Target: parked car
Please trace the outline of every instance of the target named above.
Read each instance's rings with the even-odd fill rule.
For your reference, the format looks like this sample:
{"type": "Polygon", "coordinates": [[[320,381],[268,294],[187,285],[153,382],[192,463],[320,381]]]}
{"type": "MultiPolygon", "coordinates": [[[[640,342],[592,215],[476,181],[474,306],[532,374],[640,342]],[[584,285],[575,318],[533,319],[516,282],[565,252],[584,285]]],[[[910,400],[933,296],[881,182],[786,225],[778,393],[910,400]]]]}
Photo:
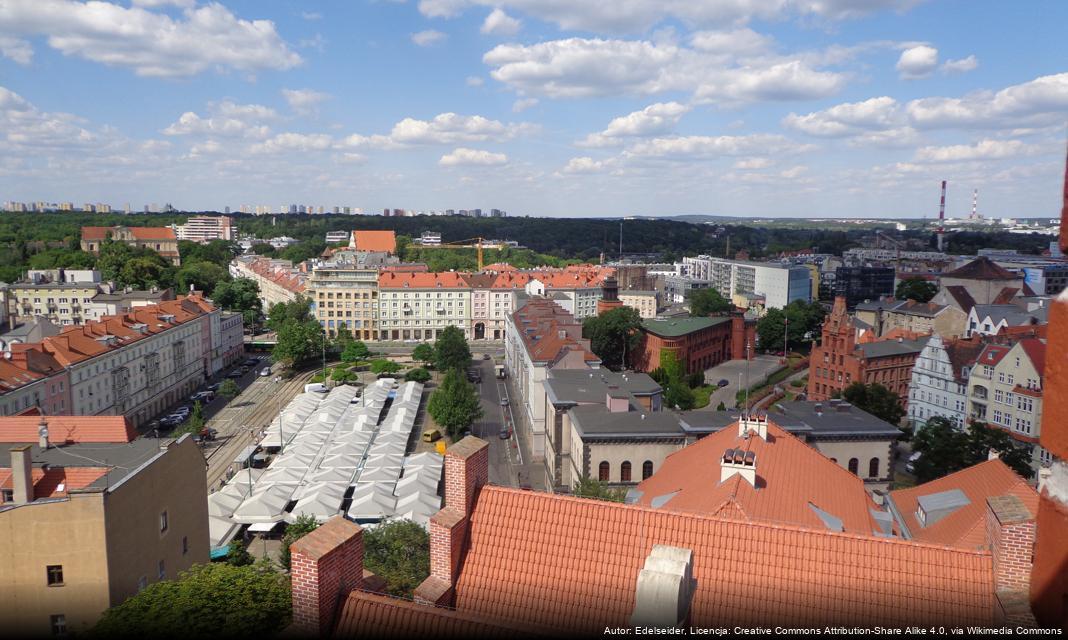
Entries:
{"type": "Polygon", "coordinates": [[[433,442],[440,439],[442,435],[439,429],[428,429],[422,432],[422,442],[433,442]]]}
{"type": "Polygon", "coordinates": [[[240,370],[235,370],[226,375],[228,378],[235,379],[240,378],[243,376],[243,372],[240,370]]]}
{"type": "Polygon", "coordinates": [[[469,382],[476,383],[481,383],[481,376],[480,372],[476,369],[469,369],[467,373],[467,378],[469,382]]]}
{"type": "Polygon", "coordinates": [[[271,371],[270,367],[266,367],[260,371],[260,377],[268,377],[271,375],[271,371]]]}
{"type": "Polygon", "coordinates": [[[907,472],[914,473],[914,467],[915,463],[919,460],[922,454],[921,452],[915,452],[908,457],[908,461],[905,466],[907,472]]]}
{"type": "Polygon", "coordinates": [[[214,383],[207,386],[205,390],[212,392],[217,392],[220,387],[220,383],[214,383]]]}
{"type": "Polygon", "coordinates": [[[726,379],[722,379],[718,381],[717,386],[723,388],[721,387],[725,387],[729,385],[729,381],[726,379]]]}
{"type": "Polygon", "coordinates": [[[510,430],[506,427],[505,427],[501,429],[500,434],[500,438],[503,439],[508,439],[510,436],[510,430]]]}
{"type": "Polygon", "coordinates": [[[243,364],[244,367],[252,367],[257,365],[259,361],[258,359],[254,358],[249,358],[244,361],[243,364]]]}
{"type": "Polygon", "coordinates": [[[509,400],[507,396],[506,395],[501,397],[500,402],[501,407],[505,407],[509,404],[509,400]]]}

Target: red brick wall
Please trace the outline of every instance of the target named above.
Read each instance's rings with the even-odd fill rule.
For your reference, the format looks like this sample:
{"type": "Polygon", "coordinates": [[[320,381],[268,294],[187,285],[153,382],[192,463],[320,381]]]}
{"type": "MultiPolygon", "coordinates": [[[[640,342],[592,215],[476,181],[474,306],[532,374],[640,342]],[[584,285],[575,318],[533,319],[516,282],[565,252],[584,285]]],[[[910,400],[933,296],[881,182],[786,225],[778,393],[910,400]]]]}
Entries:
{"type": "Polygon", "coordinates": [[[728,360],[745,357],[744,347],[747,336],[752,345],[755,323],[746,323],[740,316],[728,322],[717,324],[704,330],[677,337],[663,337],[644,331],[641,343],[636,353],[631,359],[632,366],[638,371],[649,372],[661,366],[660,356],[663,349],[674,350],[688,373],[701,372],[728,360]]]}
{"type": "Polygon", "coordinates": [[[291,582],[293,613],[293,624],[305,634],[328,635],[332,629],[339,605],[348,591],[362,586],[364,549],[361,531],[356,527],[356,534],[345,540],[338,542],[325,534],[314,539],[315,531],[291,547],[291,582]]]}
{"type": "Polygon", "coordinates": [[[478,489],[488,482],[488,445],[483,441],[469,437],[447,450],[445,456],[445,507],[458,509],[463,515],[470,514],[478,489]],[[481,448],[474,442],[482,442],[481,448]]]}

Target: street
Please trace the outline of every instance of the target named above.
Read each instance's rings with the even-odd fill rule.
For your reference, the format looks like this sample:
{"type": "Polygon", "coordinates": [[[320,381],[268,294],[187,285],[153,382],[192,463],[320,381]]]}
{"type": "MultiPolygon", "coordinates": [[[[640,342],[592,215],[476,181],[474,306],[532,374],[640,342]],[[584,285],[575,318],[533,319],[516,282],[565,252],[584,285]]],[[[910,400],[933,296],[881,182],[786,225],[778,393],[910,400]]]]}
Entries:
{"type": "Polygon", "coordinates": [[[484,413],[483,418],[472,425],[472,434],[489,442],[489,481],[494,484],[514,487],[525,486],[537,490],[545,490],[541,465],[532,464],[532,457],[526,441],[514,432],[515,422],[511,406],[502,406],[501,399],[507,397],[507,388],[503,381],[495,378],[494,365],[497,360],[482,360],[477,358],[482,354],[476,354],[475,365],[481,373],[481,383],[477,384],[481,405],[484,413]],[[508,428],[508,439],[501,438],[501,433],[506,424],[508,428]]]}

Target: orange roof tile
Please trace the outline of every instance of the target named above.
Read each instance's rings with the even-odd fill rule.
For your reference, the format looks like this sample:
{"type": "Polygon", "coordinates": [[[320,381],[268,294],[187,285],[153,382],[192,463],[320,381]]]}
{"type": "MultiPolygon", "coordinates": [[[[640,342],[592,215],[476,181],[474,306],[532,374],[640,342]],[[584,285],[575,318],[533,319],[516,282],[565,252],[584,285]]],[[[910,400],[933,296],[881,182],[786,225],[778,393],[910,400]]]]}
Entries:
{"type": "Polygon", "coordinates": [[[581,339],[581,323],[550,299],[532,299],[525,305],[513,313],[513,320],[520,333],[525,347],[533,361],[555,363],[572,351],[580,352],[584,362],[599,363],[601,359],[590,350],[588,340],[581,339]]]}
{"type": "Polygon", "coordinates": [[[766,440],[752,433],[747,439],[739,435],[737,422],[668,456],[659,470],[638,485],[637,490],[643,492],[638,504],[650,505],[655,498],[678,492],[657,509],[717,515],[736,506],[740,518],[747,520],[789,523],[817,529],[827,528],[813,506],[841,520],[845,531],[872,536],[876,527],[869,509],[875,508],[865,489],[863,480],[768,420],[766,440]],[[722,482],[720,460],[726,449],[737,449],[755,453],[757,489],[737,474],[722,482]]]}
{"type": "Polygon", "coordinates": [[[690,614],[694,626],[755,625],[771,621],[789,626],[870,625],[993,624],[993,567],[989,553],[888,539],[721,518],[491,486],[482,489],[470,518],[469,544],[456,585],[456,610],[516,625],[538,624],[576,633],[601,634],[606,627],[629,626],[638,575],[654,543],[693,550],[696,587],[690,614]]]}
{"type": "Polygon", "coordinates": [[[453,610],[357,590],[349,593],[342,606],[332,638],[364,638],[371,629],[374,637],[425,638],[429,637],[466,638],[490,638],[524,636],[529,635],[521,633],[492,621],[473,616],[469,616],[453,610]]]}
{"type": "Polygon", "coordinates": [[[137,438],[138,434],[131,423],[123,416],[9,416],[0,418],[0,442],[17,443],[36,443],[38,439],[38,428],[43,419],[48,426],[50,441],[54,443],[116,443],[129,442],[137,438]]]}
{"type": "MultiPolygon", "coordinates": [[[[47,469],[35,468],[31,469],[31,478],[34,488],[34,499],[57,497],[65,496],[70,490],[87,488],[111,470],[105,467],[51,467],[47,469]]],[[[0,468],[0,488],[9,489],[13,488],[11,468],[0,468]]]]}
{"type": "Polygon", "coordinates": [[[394,230],[357,230],[352,232],[356,250],[361,251],[376,251],[392,253],[396,253],[396,239],[394,230]]]}
{"type": "Polygon", "coordinates": [[[109,232],[113,232],[117,229],[122,228],[128,229],[133,237],[138,240],[151,240],[178,241],[174,230],[168,227],[102,227],[86,226],[81,228],[83,240],[104,240],[109,232]]]}
{"type": "Polygon", "coordinates": [[[1037,513],[1039,497],[1037,493],[1019,476],[999,459],[993,459],[917,486],[890,492],[889,497],[900,521],[902,520],[913,540],[954,546],[970,549],[982,549],[987,544],[985,528],[987,504],[985,500],[989,497],[1012,494],[1020,498],[1033,515],[1037,513]],[[957,489],[967,496],[969,503],[930,525],[925,527],[919,523],[917,513],[920,497],[957,489]]]}
{"type": "Polygon", "coordinates": [[[469,288],[463,276],[467,274],[456,272],[410,272],[384,271],[379,274],[379,288],[469,288]]]}

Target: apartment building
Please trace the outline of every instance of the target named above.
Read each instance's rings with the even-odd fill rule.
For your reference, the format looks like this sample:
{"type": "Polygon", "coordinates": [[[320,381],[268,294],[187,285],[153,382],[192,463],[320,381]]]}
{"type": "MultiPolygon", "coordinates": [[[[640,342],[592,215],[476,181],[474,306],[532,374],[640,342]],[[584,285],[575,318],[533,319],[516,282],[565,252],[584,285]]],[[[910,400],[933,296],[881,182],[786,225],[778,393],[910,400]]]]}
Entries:
{"type": "Polygon", "coordinates": [[[895,285],[895,270],[891,267],[844,266],[836,268],[834,282],[834,297],[845,297],[847,307],[852,308],[863,302],[893,296],[895,285]]]}
{"type": "Polygon", "coordinates": [[[911,300],[897,300],[890,297],[858,303],[855,307],[855,317],[871,327],[875,337],[882,337],[896,330],[918,333],[935,333],[947,337],[954,337],[966,334],[967,313],[953,306],[930,303],[922,303],[911,300]]]}
{"type": "Polygon", "coordinates": [[[962,430],[967,424],[967,406],[969,377],[971,370],[986,344],[976,339],[946,339],[937,333],[932,335],[916,360],[909,385],[908,422],[912,430],[921,427],[931,418],[937,416],[946,418],[962,430]]]}
{"type": "Polygon", "coordinates": [[[967,396],[968,402],[967,413],[969,419],[979,421],[1006,431],[1019,445],[1032,453],[1032,465],[1036,470],[1052,463],[1052,456],[1039,444],[1043,401],[1043,384],[1046,359],[1046,340],[1039,338],[1024,338],[1012,344],[988,344],[982,350],[970,372],[967,396]]]}
{"type": "Polygon", "coordinates": [[[241,313],[225,312],[210,314],[211,332],[211,374],[217,373],[245,357],[243,317],[241,313]]]}
{"type": "Polygon", "coordinates": [[[625,306],[635,309],[643,319],[651,319],[656,317],[659,306],[658,302],[659,298],[658,293],[654,290],[620,290],[617,295],[620,302],[625,306]]]}
{"type": "Polygon", "coordinates": [[[964,336],[969,337],[974,335],[991,336],[996,335],[1005,328],[1030,327],[1048,323],[1048,307],[1043,305],[1029,311],[1014,304],[976,304],[969,310],[964,336]]]}
{"type": "Polygon", "coordinates": [[[277,260],[253,254],[239,256],[230,262],[229,271],[233,278],[247,278],[256,282],[259,288],[259,296],[265,312],[274,304],[294,301],[305,292],[307,284],[307,274],[294,268],[290,260],[277,260]]]}
{"type": "Polygon", "coordinates": [[[82,307],[82,319],[86,321],[91,320],[99,320],[106,316],[126,313],[136,308],[157,305],[162,302],[175,299],[174,291],[169,288],[161,290],[155,287],[148,290],[135,290],[131,288],[119,289],[107,284],[100,287],[100,292],[91,298],[90,302],[82,307]]]}
{"type": "Polygon", "coordinates": [[[106,609],[119,604],[151,584],[176,577],[181,572],[209,560],[207,493],[203,454],[188,434],[177,440],[135,439],[136,433],[123,417],[30,417],[0,418],[0,441],[5,442],[4,460],[0,461],[3,489],[0,504],[0,530],[5,531],[5,543],[0,549],[0,598],[6,604],[0,612],[0,626],[9,634],[22,637],[73,636],[86,634],[106,609]]]}
{"type": "Polygon", "coordinates": [[[520,294],[525,294],[525,290],[514,286],[510,288],[504,285],[504,279],[497,274],[480,273],[476,274],[463,274],[462,277],[471,289],[471,325],[470,334],[473,340],[502,340],[505,334],[507,316],[515,310],[517,298],[520,294]]]}
{"type": "Polygon", "coordinates": [[[783,308],[795,300],[811,301],[812,279],[811,271],[803,265],[764,263],[727,259],[701,255],[683,258],[682,272],[693,280],[710,282],[712,287],[737,306],[744,306],[753,294],[763,296],[767,308],[783,308]]]}
{"type": "Polygon", "coordinates": [[[447,326],[455,326],[461,330],[467,339],[472,339],[471,319],[471,289],[460,273],[451,272],[432,273],[384,271],[378,275],[379,303],[379,338],[383,340],[434,340],[447,326]]]}
{"type": "Polygon", "coordinates": [[[228,316],[226,331],[220,318],[217,331],[211,325],[222,312],[198,296],[188,296],[155,306],[138,308],[128,313],[65,328],[60,334],[46,337],[37,343],[12,345],[7,367],[0,371],[0,413],[11,414],[24,410],[32,397],[33,404],[54,414],[71,415],[125,415],[136,425],[141,425],[193,390],[207,377],[217,372],[219,364],[233,358],[243,347],[241,332],[236,329],[241,317],[228,316]],[[39,384],[36,396],[27,396],[31,384],[39,384]],[[213,334],[218,336],[219,344],[213,343],[213,334]]]}
{"type": "Polygon", "coordinates": [[[236,235],[231,218],[224,216],[195,216],[188,219],[185,224],[175,226],[177,239],[201,243],[205,243],[215,240],[223,240],[230,241],[235,239],[236,235]]]}
{"type": "Polygon", "coordinates": [[[98,255],[102,245],[108,237],[115,242],[122,242],[134,247],[151,249],[170,261],[176,266],[180,266],[181,262],[177,243],[178,239],[174,230],[168,227],[128,227],[124,226],[108,227],[88,227],[81,228],[81,250],[98,255]]]}
{"type": "Polygon", "coordinates": [[[377,340],[379,336],[378,318],[379,296],[378,282],[380,273],[376,267],[362,266],[356,262],[334,262],[315,267],[307,284],[307,291],[313,306],[313,314],[330,337],[335,337],[344,330],[358,340],[377,340]]]}
{"type": "Polygon", "coordinates": [[[547,298],[532,298],[507,317],[505,336],[505,368],[524,420],[530,427],[532,452],[537,460],[542,460],[546,449],[545,381],[550,371],[564,369],[600,369],[600,359],[591,351],[589,340],[582,337],[582,325],[575,317],[555,301],[547,298]]]}
{"type": "Polygon", "coordinates": [[[351,233],[348,231],[341,230],[343,231],[330,231],[326,233],[324,241],[329,245],[349,242],[351,233]]]}
{"type": "Polygon", "coordinates": [[[110,282],[102,282],[99,271],[79,271],[58,269],[46,271],[28,271],[26,281],[8,285],[10,311],[17,322],[25,322],[34,317],[44,317],[59,325],[76,325],[108,315],[124,313],[135,307],[150,305],[175,298],[172,289],[139,291],[130,288],[118,289],[110,282]]]}

